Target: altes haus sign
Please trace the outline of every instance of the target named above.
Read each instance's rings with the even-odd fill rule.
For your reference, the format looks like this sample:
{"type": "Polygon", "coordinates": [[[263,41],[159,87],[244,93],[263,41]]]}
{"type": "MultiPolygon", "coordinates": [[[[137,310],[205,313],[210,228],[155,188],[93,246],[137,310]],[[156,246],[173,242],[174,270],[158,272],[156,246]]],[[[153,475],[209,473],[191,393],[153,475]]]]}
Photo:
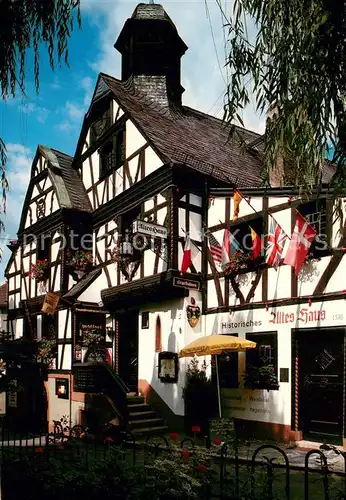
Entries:
{"type": "Polygon", "coordinates": [[[306,324],[310,322],[323,321],[326,319],[326,310],[311,310],[308,308],[303,308],[296,313],[293,312],[289,313],[282,311],[275,312],[271,312],[271,318],[268,323],[275,324],[281,324],[296,323],[306,324]]]}
{"type": "Polygon", "coordinates": [[[166,227],[159,225],[139,220],[135,220],[133,223],[133,234],[137,233],[154,237],[167,238],[168,234],[168,230],[166,227]]]}

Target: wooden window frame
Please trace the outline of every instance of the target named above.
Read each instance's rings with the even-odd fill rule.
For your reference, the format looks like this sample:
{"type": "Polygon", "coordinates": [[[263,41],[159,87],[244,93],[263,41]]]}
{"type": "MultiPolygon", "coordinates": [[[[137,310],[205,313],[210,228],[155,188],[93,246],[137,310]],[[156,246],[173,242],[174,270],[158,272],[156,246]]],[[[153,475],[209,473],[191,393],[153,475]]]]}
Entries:
{"type": "MultiPolygon", "coordinates": [[[[250,332],[246,333],[246,339],[251,341],[256,342],[257,346],[255,349],[251,349],[246,352],[246,359],[245,366],[247,371],[250,366],[258,367],[272,365],[274,366],[276,378],[279,379],[278,366],[278,331],[263,331],[261,332],[250,332]],[[260,356],[258,345],[260,341],[261,343],[261,338],[265,339],[266,337],[272,341],[266,345],[270,345],[273,351],[273,359],[269,359],[268,361],[263,361],[263,358],[258,357],[260,356]],[[258,363],[254,363],[254,359],[258,363]]],[[[259,386],[258,389],[263,390],[263,389],[270,390],[278,390],[278,388],[268,388],[264,385],[263,387],[259,386]]]]}

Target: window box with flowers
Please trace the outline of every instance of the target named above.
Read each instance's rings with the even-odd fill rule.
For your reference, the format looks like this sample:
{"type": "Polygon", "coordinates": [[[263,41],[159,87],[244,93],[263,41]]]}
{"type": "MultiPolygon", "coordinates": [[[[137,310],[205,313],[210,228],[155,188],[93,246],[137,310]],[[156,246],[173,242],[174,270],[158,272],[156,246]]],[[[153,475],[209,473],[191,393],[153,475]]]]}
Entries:
{"type": "Polygon", "coordinates": [[[258,267],[262,259],[259,257],[255,259],[254,258],[253,252],[245,252],[238,250],[230,257],[230,261],[225,265],[223,267],[223,271],[226,276],[235,275],[242,271],[247,270],[258,267]]]}
{"type": "Polygon", "coordinates": [[[76,251],[72,256],[67,263],[68,267],[72,270],[72,272],[76,274],[79,279],[85,275],[86,273],[90,271],[93,265],[93,257],[92,252],[76,251]]]}
{"type": "Polygon", "coordinates": [[[245,388],[253,389],[258,389],[275,390],[279,389],[278,379],[275,372],[275,367],[270,364],[261,367],[255,366],[251,366],[247,367],[246,373],[244,376],[244,384],[245,388]]]}
{"type": "Polygon", "coordinates": [[[32,279],[36,279],[37,282],[42,282],[47,280],[49,276],[49,264],[47,259],[43,259],[45,260],[37,260],[35,264],[31,264],[30,272],[30,276],[32,279]]]}

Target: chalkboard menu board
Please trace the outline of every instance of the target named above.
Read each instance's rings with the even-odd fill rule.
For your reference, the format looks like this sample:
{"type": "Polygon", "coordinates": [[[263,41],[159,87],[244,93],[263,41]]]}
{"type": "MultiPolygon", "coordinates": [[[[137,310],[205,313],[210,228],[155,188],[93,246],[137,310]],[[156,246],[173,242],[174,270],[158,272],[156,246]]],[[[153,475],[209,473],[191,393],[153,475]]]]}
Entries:
{"type": "Polygon", "coordinates": [[[100,390],[102,378],[102,372],[95,367],[89,367],[84,365],[78,366],[74,365],[74,391],[78,392],[89,393],[98,393],[100,390]]]}
{"type": "Polygon", "coordinates": [[[77,339],[81,340],[85,334],[94,334],[101,335],[105,338],[106,330],[106,315],[102,313],[93,312],[85,311],[77,311],[76,318],[77,322],[77,339]]]}

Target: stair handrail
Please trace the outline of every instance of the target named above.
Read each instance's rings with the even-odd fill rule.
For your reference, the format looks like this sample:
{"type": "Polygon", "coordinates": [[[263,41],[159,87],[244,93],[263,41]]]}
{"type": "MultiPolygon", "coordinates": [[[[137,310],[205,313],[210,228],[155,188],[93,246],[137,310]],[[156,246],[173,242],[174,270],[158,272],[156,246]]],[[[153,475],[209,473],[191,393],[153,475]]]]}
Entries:
{"type": "Polygon", "coordinates": [[[108,372],[116,382],[122,389],[125,394],[129,393],[130,392],[128,387],[122,379],[114,370],[108,363],[103,364],[106,368],[108,372]]]}

